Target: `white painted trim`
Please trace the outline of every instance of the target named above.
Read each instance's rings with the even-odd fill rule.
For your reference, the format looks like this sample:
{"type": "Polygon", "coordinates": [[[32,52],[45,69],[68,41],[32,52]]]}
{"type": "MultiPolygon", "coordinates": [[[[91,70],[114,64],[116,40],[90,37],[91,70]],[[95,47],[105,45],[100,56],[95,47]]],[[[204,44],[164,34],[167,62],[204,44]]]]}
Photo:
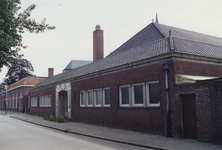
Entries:
{"type": "Polygon", "coordinates": [[[94,106],[97,107],[102,107],[103,100],[102,99],[102,95],[103,91],[102,93],[102,88],[98,88],[100,89],[95,89],[94,92],[94,106]],[[101,104],[96,104],[96,91],[101,91],[101,104]]]}
{"type": "Polygon", "coordinates": [[[86,101],[87,107],[93,107],[94,101],[94,95],[93,88],[92,90],[88,90],[87,89],[86,94],[87,92],[86,97],[87,95],[86,100],[87,102],[86,101]],[[88,92],[92,92],[92,104],[89,104],[88,101],[89,103],[88,96],[88,92]]]}
{"type": "Polygon", "coordinates": [[[111,105],[111,93],[110,96],[110,104],[105,104],[105,90],[109,89],[110,91],[110,87],[105,87],[107,88],[103,88],[103,107],[110,107],[111,105]]]}
{"type": "Polygon", "coordinates": [[[146,92],[147,98],[146,96],[147,107],[152,106],[160,106],[159,102],[158,104],[150,104],[150,100],[149,89],[149,85],[152,84],[159,83],[159,81],[150,81],[152,82],[147,82],[146,85],[146,92]]]}
{"type": "Polygon", "coordinates": [[[145,83],[135,83],[137,84],[132,84],[132,106],[144,106],[145,97],[144,93],[145,95],[144,91],[145,85],[144,87],[145,83]],[[142,85],[143,91],[143,103],[141,104],[135,104],[134,90],[134,86],[140,86],[138,85],[142,85]]]}
{"type": "Polygon", "coordinates": [[[85,91],[80,91],[80,107],[86,107],[86,91],[84,90],[85,91]],[[85,104],[82,104],[82,92],[84,96],[84,100],[83,103],[85,104]]]}
{"type": "Polygon", "coordinates": [[[130,89],[130,85],[121,85],[123,86],[119,86],[119,105],[122,107],[130,107],[130,99],[131,95],[130,92],[131,94],[130,89]],[[122,104],[122,92],[121,88],[123,88],[124,87],[128,87],[129,95],[129,104],[122,104]]]}

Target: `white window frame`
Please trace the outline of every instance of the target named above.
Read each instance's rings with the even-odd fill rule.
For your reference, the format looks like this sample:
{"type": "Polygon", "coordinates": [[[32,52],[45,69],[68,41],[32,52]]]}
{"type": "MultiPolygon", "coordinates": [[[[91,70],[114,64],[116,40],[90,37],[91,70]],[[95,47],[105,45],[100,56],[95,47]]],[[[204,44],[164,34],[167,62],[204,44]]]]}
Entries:
{"type": "Polygon", "coordinates": [[[105,104],[105,90],[109,89],[110,91],[110,87],[106,87],[108,88],[103,88],[103,94],[101,95],[103,95],[102,99],[104,108],[105,107],[110,107],[111,105],[111,92],[110,95],[110,104],[105,104]]]}
{"type": "Polygon", "coordinates": [[[22,90],[20,90],[19,93],[20,96],[18,97],[22,98],[22,90]]]}
{"type": "Polygon", "coordinates": [[[94,101],[94,94],[93,90],[88,90],[86,91],[87,95],[86,93],[87,98],[86,96],[87,106],[89,107],[93,107],[94,101]],[[89,102],[88,96],[88,92],[92,92],[92,104],[87,103],[89,102]]]}
{"type": "Polygon", "coordinates": [[[48,98],[48,107],[51,107],[51,95],[49,95],[48,98]]]}
{"type": "Polygon", "coordinates": [[[41,100],[42,96],[40,96],[39,99],[39,106],[42,107],[42,101],[41,100]]]}
{"type": "Polygon", "coordinates": [[[103,93],[102,88],[98,88],[100,89],[95,89],[94,92],[94,106],[97,107],[102,107],[103,103],[102,105],[103,101],[103,96],[102,95],[103,93]],[[96,104],[96,91],[101,91],[101,104],[96,104]]]}
{"type": "Polygon", "coordinates": [[[45,107],[48,107],[48,96],[45,96],[45,107]]]}
{"type": "Polygon", "coordinates": [[[45,102],[45,96],[43,96],[43,105],[42,103],[43,107],[47,106],[45,104],[46,100],[45,102]]]}
{"type": "Polygon", "coordinates": [[[123,85],[119,86],[119,105],[122,107],[129,107],[131,102],[131,88],[129,84],[127,85],[123,85]],[[123,87],[128,87],[129,95],[129,104],[122,104],[122,88],[125,88],[123,87]]]}
{"type": "Polygon", "coordinates": [[[84,90],[85,91],[80,91],[80,107],[86,107],[86,91],[84,90]],[[84,95],[84,104],[82,104],[82,92],[84,95]]]}
{"type": "Polygon", "coordinates": [[[132,106],[140,106],[138,107],[143,106],[144,106],[145,100],[145,83],[135,83],[137,84],[132,84],[132,106]],[[135,98],[134,87],[136,86],[140,86],[138,85],[142,85],[143,89],[143,103],[141,104],[135,104],[135,98]]]}
{"type": "Polygon", "coordinates": [[[37,97],[35,97],[35,107],[37,107],[37,97]]]}
{"type": "Polygon", "coordinates": [[[31,100],[31,107],[37,107],[37,97],[32,97],[31,100]]]}
{"type": "Polygon", "coordinates": [[[160,82],[158,81],[153,81],[151,82],[147,82],[146,85],[146,94],[147,96],[146,97],[147,101],[146,99],[147,103],[147,106],[160,106],[160,103],[152,104],[150,104],[150,100],[149,89],[149,85],[151,84],[155,84],[160,82]]]}

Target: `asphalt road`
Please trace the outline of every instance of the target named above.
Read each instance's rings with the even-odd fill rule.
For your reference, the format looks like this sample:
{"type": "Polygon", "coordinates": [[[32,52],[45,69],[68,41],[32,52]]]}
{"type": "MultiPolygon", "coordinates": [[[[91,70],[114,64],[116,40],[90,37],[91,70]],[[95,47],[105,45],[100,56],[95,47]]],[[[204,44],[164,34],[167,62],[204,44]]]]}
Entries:
{"type": "Polygon", "coordinates": [[[98,139],[67,133],[62,132],[54,130],[32,124],[15,119],[6,116],[0,115],[0,150],[71,150],[69,149],[76,150],[132,150],[147,150],[147,148],[144,148],[127,145],[98,139]]]}

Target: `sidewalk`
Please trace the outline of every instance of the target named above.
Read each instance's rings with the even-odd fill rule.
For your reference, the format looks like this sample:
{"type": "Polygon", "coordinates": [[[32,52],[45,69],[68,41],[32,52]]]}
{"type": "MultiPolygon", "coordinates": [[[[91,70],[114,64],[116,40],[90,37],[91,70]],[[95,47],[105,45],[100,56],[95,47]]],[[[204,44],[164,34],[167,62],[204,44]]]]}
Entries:
{"type": "Polygon", "coordinates": [[[4,111],[0,110],[0,114],[5,115],[5,116],[17,119],[38,125],[62,131],[91,137],[96,138],[107,140],[111,141],[139,146],[156,149],[160,149],[181,150],[222,150],[222,145],[217,145],[209,143],[198,142],[197,140],[181,139],[171,138],[167,138],[163,136],[155,135],[148,134],[125,130],[109,128],[108,127],[104,127],[93,125],[74,122],[71,122],[59,123],[45,120],[41,117],[14,112],[8,111],[6,116],[4,111]]]}

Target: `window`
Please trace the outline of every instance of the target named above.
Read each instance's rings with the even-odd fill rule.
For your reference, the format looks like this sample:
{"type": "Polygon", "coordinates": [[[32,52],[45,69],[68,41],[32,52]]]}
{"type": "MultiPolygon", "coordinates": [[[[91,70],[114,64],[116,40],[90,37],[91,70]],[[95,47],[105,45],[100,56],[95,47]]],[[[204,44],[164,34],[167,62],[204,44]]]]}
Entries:
{"type": "Polygon", "coordinates": [[[31,107],[37,107],[37,97],[32,97],[31,100],[31,107]]]}
{"type": "Polygon", "coordinates": [[[93,106],[93,90],[89,90],[88,92],[87,90],[87,106],[93,106]]]}
{"type": "Polygon", "coordinates": [[[22,97],[22,90],[20,90],[20,95],[19,93],[21,99],[22,97]]]}
{"type": "Polygon", "coordinates": [[[159,86],[159,82],[149,82],[151,83],[146,83],[147,95],[148,95],[147,98],[147,105],[150,106],[159,106],[160,104],[160,95],[159,86]]]}
{"type": "Polygon", "coordinates": [[[140,106],[144,107],[155,106],[160,106],[160,94],[159,85],[159,81],[152,81],[154,82],[140,83],[129,85],[124,85],[119,87],[119,98],[120,106],[123,107],[129,107],[140,106]]]}
{"type": "Polygon", "coordinates": [[[42,97],[40,97],[39,100],[39,106],[42,107],[42,97]]]}
{"type": "Polygon", "coordinates": [[[130,94],[129,90],[130,92],[129,88],[130,90],[130,85],[126,85],[124,86],[120,86],[119,91],[120,102],[120,106],[128,106],[131,104],[129,103],[130,101],[129,102],[130,94]]]}
{"type": "Polygon", "coordinates": [[[41,96],[39,99],[39,103],[40,107],[51,107],[51,95],[46,95],[48,96],[41,96]]]}
{"type": "Polygon", "coordinates": [[[143,106],[144,104],[144,84],[133,84],[132,87],[132,102],[133,106],[143,106]]]}
{"type": "Polygon", "coordinates": [[[95,106],[102,106],[102,93],[101,89],[96,89],[94,93],[94,97],[95,101],[93,102],[95,102],[95,106]]]}
{"type": "Polygon", "coordinates": [[[109,87],[105,88],[95,89],[80,91],[80,107],[110,107],[111,102],[110,89],[109,87]]]}
{"type": "Polygon", "coordinates": [[[110,106],[110,88],[104,88],[103,91],[103,105],[106,106],[110,106]]]}
{"type": "Polygon", "coordinates": [[[48,107],[51,107],[51,96],[49,94],[48,99],[48,107]]]}
{"type": "Polygon", "coordinates": [[[85,91],[81,91],[80,94],[80,105],[81,107],[85,107],[85,91]]]}
{"type": "Polygon", "coordinates": [[[48,96],[45,96],[45,107],[48,107],[48,96]]]}

